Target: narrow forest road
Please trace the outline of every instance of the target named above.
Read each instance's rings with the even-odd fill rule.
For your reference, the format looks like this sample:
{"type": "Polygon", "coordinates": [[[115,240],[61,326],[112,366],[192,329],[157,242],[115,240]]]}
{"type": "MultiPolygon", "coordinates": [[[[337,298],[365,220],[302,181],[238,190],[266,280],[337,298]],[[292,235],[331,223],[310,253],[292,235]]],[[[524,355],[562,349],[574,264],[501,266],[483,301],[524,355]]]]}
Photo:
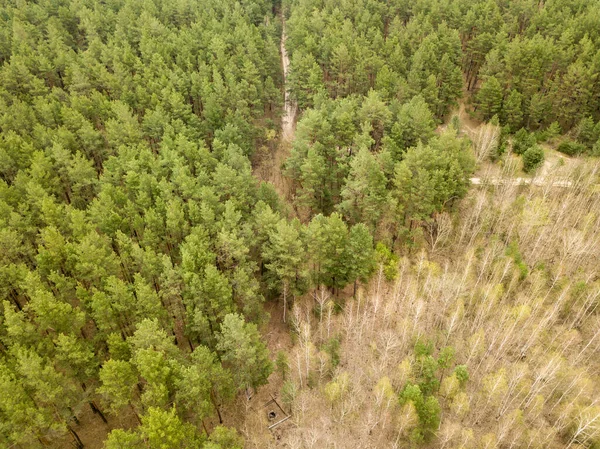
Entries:
{"type": "Polygon", "coordinates": [[[561,187],[566,188],[572,186],[572,182],[567,180],[548,180],[544,177],[527,178],[523,177],[513,178],[506,178],[494,177],[486,178],[474,177],[469,179],[472,185],[492,185],[496,186],[501,185],[510,185],[514,186],[525,185],[544,186],[561,187]]]}
{"type": "MultiPolygon", "coordinates": [[[[240,394],[232,407],[228,409],[230,424],[238,429],[244,437],[246,442],[245,447],[254,448],[275,447],[282,434],[293,425],[293,420],[289,420],[273,430],[269,430],[269,425],[274,424],[266,419],[267,409],[263,407],[274,398],[280,397],[284,380],[277,369],[269,377],[267,384],[260,387],[250,398],[240,394]]],[[[279,141],[266,152],[262,153],[253,170],[254,176],[261,181],[271,183],[283,201],[291,206],[291,181],[284,176],[282,171],[283,165],[289,154],[294,135],[297,109],[286,88],[286,84],[289,67],[289,57],[286,49],[285,18],[282,11],[282,33],[280,47],[284,86],[284,104],[279,141]]],[[[277,358],[279,353],[290,354],[293,344],[288,326],[283,320],[283,309],[281,301],[266,301],[263,309],[271,316],[268,324],[262,328],[262,334],[273,361],[277,358]]],[[[293,207],[289,207],[289,211],[293,212],[293,207]]]]}
{"type": "Polygon", "coordinates": [[[287,38],[285,28],[285,20],[282,13],[282,27],[281,48],[280,46],[284,79],[284,114],[282,118],[282,129],[281,131],[282,143],[291,143],[294,137],[295,125],[295,121],[297,110],[297,106],[291,99],[286,85],[290,61],[285,45],[287,38]]]}
{"type": "Polygon", "coordinates": [[[280,48],[283,72],[284,90],[284,103],[283,114],[281,120],[281,129],[279,143],[267,154],[263,154],[261,159],[256,165],[254,171],[255,176],[261,180],[273,184],[280,197],[289,202],[291,201],[291,185],[289,180],[283,175],[282,168],[285,161],[289,155],[291,145],[294,137],[297,108],[295,102],[291,99],[286,87],[290,61],[285,45],[286,40],[285,23],[285,19],[282,12],[282,32],[280,48]]]}
{"type": "MultiPolygon", "coordinates": [[[[531,178],[525,177],[510,178],[498,176],[487,176],[471,177],[470,181],[472,185],[483,186],[491,185],[496,186],[511,186],[532,185],[540,187],[545,187],[549,186],[563,188],[567,188],[572,186],[572,182],[566,179],[554,176],[551,169],[551,165],[550,161],[546,160],[543,166],[539,168],[537,175],[531,178]]],[[[473,139],[479,128],[484,123],[475,119],[467,112],[464,100],[460,100],[458,109],[450,116],[457,115],[459,119],[461,128],[468,137],[473,139]]],[[[449,126],[450,121],[438,127],[437,132],[442,133],[449,126]]]]}
{"type": "MultiPolygon", "coordinates": [[[[291,205],[292,201],[291,194],[291,181],[283,175],[283,165],[289,155],[290,149],[294,138],[297,107],[290,97],[287,87],[287,79],[290,61],[285,45],[286,41],[285,16],[281,11],[282,31],[280,49],[283,72],[284,90],[284,107],[281,122],[281,131],[279,141],[274,151],[270,153],[268,158],[265,158],[255,172],[259,179],[273,184],[281,199],[291,205]]],[[[283,320],[283,309],[275,303],[265,306],[271,315],[270,332],[266,337],[269,348],[273,354],[283,349],[289,349],[292,345],[287,326],[283,320]]],[[[290,207],[290,213],[294,209],[290,207]]]]}
{"type": "MultiPolygon", "coordinates": [[[[228,423],[239,429],[246,441],[246,447],[256,448],[273,447],[273,441],[292,425],[292,419],[273,430],[269,430],[268,426],[273,423],[267,421],[264,405],[274,397],[280,396],[284,381],[277,369],[269,376],[268,383],[257,390],[249,399],[244,395],[239,395],[233,407],[228,409],[228,423]]],[[[291,99],[285,87],[289,68],[289,57],[286,49],[285,18],[282,11],[282,33],[280,47],[284,86],[284,104],[279,141],[268,152],[261,154],[253,170],[254,176],[261,181],[272,183],[281,198],[286,204],[291,205],[291,182],[283,175],[282,167],[289,154],[295,131],[295,123],[297,111],[296,105],[291,99]]],[[[263,338],[274,361],[279,353],[290,354],[293,344],[288,325],[283,322],[283,312],[282,301],[266,301],[263,308],[270,316],[269,324],[262,328],[263,338]]],[[[289,211],[293,213],[293,209],[290,205],[289,211]]]]}

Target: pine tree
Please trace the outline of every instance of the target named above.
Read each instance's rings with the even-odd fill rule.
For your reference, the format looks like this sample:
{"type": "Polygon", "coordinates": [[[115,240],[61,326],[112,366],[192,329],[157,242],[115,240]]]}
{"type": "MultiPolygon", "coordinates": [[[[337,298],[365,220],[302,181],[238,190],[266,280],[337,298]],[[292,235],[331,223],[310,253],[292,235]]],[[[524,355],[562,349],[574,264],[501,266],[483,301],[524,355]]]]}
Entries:
{"type": "Polygon", "coordinates": [[[523,98],[517,89],[512,89],[509,94],[503,108],[504,115],[506,124],[509,125],[511,130],[516,130],[522,128],[523,118],[523,106],[522,104],[523,98]]]}
{"type": "Polygon", "coordinates": [[[474,161],[462,142],[450,133],[446,133],[431,141],[428,146],[421,145],[408,151],[403,161],[396,165],[394,181],[395,190],[391,193],[396,200],[398,214],[402,223],[411,226],[413,222],[428,220],[434,212],[442,210],[452,199],[461,197],[466,193],[468,184],[468,175],[474,170],[474,161]]]}
{"type": "Polygon", "coordinates": [[[490,76],[492,77],[487,78],[480,89],[477,94],[477,98],[480,109],[484,119],[487,120],[491,119],[496,114],[500,115],[502,110],[503,92],[502,86],[496,77],[490,76]]]}
{"type": "Polygon", "coordinates": [[[234,383],[238,389],[257,388],[266,383],[273,369],[273,365],[269,357],[268,349],[262,341],[256,325],[249,323],[245,323],[243,318],[236,314],[228,314],[225,318],[217,335],[217,348],[223,364],[232,372],[234,383]]]}
{"type": "Polygon", "coordinates": [[[438,96],[439,100],[438,107],[436,111],[436,116],[440,118],[444,117],[448,111],[448,109],[456,104],[456,100],[462,96],[463,78],[460,66],[452,62],[448,53],[444,53],[440,62],[440,74],[437,79],[437,84],[439,87],[439,91],[438,96]]]}
{"type": "Polygon", "coordinates": [[[322,256],[320,263],[320,278],[322,283],[334,291],[342,288],[350,282],[348,275],[349,268],[344,257],[347,253],[348,241],[348,228],[346,224],[338,213],[334,213],[322,220],[322,248],[320,252],[322,256]]]}
{"type": "Polygon", "coordinates": [[[372,131],[371,135],[374,140],[375,148],[379,147],[379,145],[383,136],[385,127],[386,127],[391,117],[391,112],[382,100],[380,94],[374,90],[370,90],[361,107],[358,113],[358,118],[361,123],[370,123],[372,131]]]}
{"type": "Polygon", "coordinates": [[[288,88],[293,98],[301,109],[305,109],[313,106],[314,102],[314,96],[325,89],[322,79],[322,72],[314,57],[311,53],[306,53],[300,50],[294,52],[291,59],[287,81],[288,88]]]}
{"type": "MultiPolygon", "coordinates": [[[[581,143],[587,147],[587,148],[591,148],[600,136],[598,134],[594,125],[593,117],[586,117],[581,119],[576,129],[577,137],[577,141],[581,143]]],[[[600,131],[600,127],[598,127],[599,132],[600,131]]]]}
{"type": "Polygon", "coordinates": [[[327,168],[327,164],[326,160],[319,152],[319,146],[315,145],[309,149],[306,156],[300,168],[301,174],[301,190],[298,196],[298,202],[302,205],[309,208],[312,213],[318,213],[330,210],[333,194],[330,190],[331,181],[330,183],[331,174],[327,168]]]}
{"type": "Polygon", "coordinates": [[[39,437],[44,436],[45,432],[60,430],[51,410],[37,405],[25,387],[23,379],[16,373],[3,363],[0,363],[0,411],[3,417],[3,424],[0,428],[2,432],[2,441],[35,447],[39,437]]]}
{"type": "Polygon", "coordinates": [[[231,373],[223,369],[213,353],[205,347],[197,346],[191,356],[191,363],[183,367],[177,381],[176,403],[180,410],[187,411],[198,423],[213,414],[213,410],[217,412],[220,422],[222,421],[219,405],[220,401],[231,399],[235,390],[231,373]]]}
{"type": "Polygon", "coordinates": [[[175,407],[168,411],[152,406],[142,418],[142,424],[139,429],[139,433],[145,442],[148,449],[156,449],[177,448],[188,449],[197,448],[201,442],[196,430],[191,424],[183,422],[177,415],[175,407]]]}
{"type": "Polygon", "coordinates": [[[221,426],[217,426],[211,433],[209,437],[209,442],[204,444],[203,449],[242,449],[244,446],[244,442],[234,429],[221,426]]]}
{"type": "Polygon", "coordinates": [[[421,95],[417,95],[408,102],[402,105],[398,113],[396,122],[392,126],[389,135],[385,137],[385,146],[390,149],[393,158],[397,161],[401,160],[405,151],[409,148],[417,145],[419,141],[426,143],[434,135],[435,123],[433,115],[427,104],[421,95]]]}
{"type": "Polygon", "coordinates": [[[299,222],[295,221],[289,222],[283,218],[279,222],[273,232],[269,236],[269,242],[264,246],[263,256],[268,274],[269,282],[272,288],[280,289],[283,297],[283,320],[286,321],[286,313],[288,305],[288,295],[294,296],[301,293],[304,289],[306,275],[305,270],[305,263],[306,251],[300,229],[299,222]]]}
{"type": "Polygon", "coordinates": [[[139,434],[134,431],[130,431],[119,429],[113,429],[108,435],[103,447],[105,449],[127,449],[137,447],[143,447],[142,438],[139,434]]]}
{"type": "Polygon", "coordinates": [[[349,280],[354,282],[354,295],[356,295],[357,281],[366,281],[373,272],[375,263],[375,258],[373,246],[373,238],[367,227],[364,224],[360,223],[351,227],[349,234],[346,253],[343,259],[348,265],[348,276],[349,280]]]}
{"type": "Polygon", "coordinates": [[[131,404],[135,387],[137,383],[138,379],[137,375],[132,364],[127,361],[110,359],[103,364],[100,370],[100,377],[101,386],[97,388],[97,392],[104,397],[110,408],[113,413],[119,413],[122,408],[131,404]]]}
{"type": "Polygon", "coordinates": [[[361,148],[350,164],[350,172],[341,193],[342,200],[337,207],[343,213],[349,223],[366,223],[372,230],[376,226],[387,198],[386,185],[386,179],[377,159],[365,148],[361,148]]]}

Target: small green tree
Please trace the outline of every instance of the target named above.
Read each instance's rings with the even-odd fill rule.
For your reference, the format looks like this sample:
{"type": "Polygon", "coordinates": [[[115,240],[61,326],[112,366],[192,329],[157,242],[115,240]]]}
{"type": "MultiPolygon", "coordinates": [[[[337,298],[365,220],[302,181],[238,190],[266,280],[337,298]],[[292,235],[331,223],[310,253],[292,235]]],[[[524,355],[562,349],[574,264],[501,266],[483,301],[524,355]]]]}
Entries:
{"type": "Polygon", "coordinates": [[[536,144],[536,139],[534,134],[529,132],[524,128],[520,128],[514,135],[512,141],[512,149],[513,153],[521,155],[529,148],[530,148],[536,144]]]}
{"type": "Polygon", "coordinates": [[[267,244],[264,246],[263,257],[265,261],[265,266],[269,272],[268,277],[271,287],[280,287],[283,295],[283,320],[285,323],[289,294],[294,295],[298,294],[302,291],[306,277],[305,266],[305,260],[306,254],[299,223],[297,220],[291,222],[283,219],[278,222],[276,227],[269,235],[267,244]]]}
{"type": "Polygon", "coordinates": [[[179,409],[189,412],[199,422],[212,414],[213,409],[217,412],[220,422],[222,422],[218,401],[231,399],[235,388],[230,372],[222,368],[221,364],[216,361],[215,356],[207,347],[197,346],[191,356],[191,364],[184,366],[176,382],[176,403],[179,409]]]}
{"type": "Polygon", "coordinates": [[[375,259],[376,263],[383,271],[385,277],[388,281],[392,281],[397,277],[398,273],[398,256],[392,252],[384,243],[378,242],[375,249],[375,259]]]}
{"type": "Polygon", "coordinates": [[[289,360],[286,353],[283,351],[278,351],[277,356],[275,364],[278,372],[284,382],[285,382],[290,370],[289,360]]]}
{"type": "Polygon", "coordinates": [[[143,447],[142,439],[140,435],[134,431],[129,430],[117,429],[113,429],[108,435],[103,447],[105,449],[129,449],[134,448],[143,447]]]}
{"type": "Polygon", "coordinates": [[[105,398],[105,400],[109,405],[112,412],[116,414],[124,407],[131,404],[133,393],[138,381],[138,378],[133,366],[129,362],[122,360],[111,360],[105,362],[102,366],[99,374],[101,385],[96,391],[105,398]]]}
{"type": "Polygon", "coordinates": [[[537,145],[535,145],[527,149],[523,154],[523,171],[528,173],[534,170],[543,164],[544,160],[544,149],[537,145]]]}
{"type": "Polygon", "coordinates": [[[499,81],[493,75],[485,80],[477,95],[477,99],[484,119],[488,120],[495,115],[500,113],[502,109],[503,91],[499,81]]]}
{"type": "Polygon", "coordinates": [[[251,388],[256,388],[267,383],[268,378],[272,371],[273,365],[269,357],[269,351],[261,338],[256,326],[251,323],[245,323],[244,319],[238,314],[227,314],[221,326],[221,330],[217,335],[217,349],[221,355],[221,359],[224,365],[229,368],[233,376],[235,385],[240,389],[251,388]]]}
{"type": "Polygon", "coordinates": [[[419,419],[419,426],[412,432],[411,439],[415,443],[427,442],[434,436],[439,426],[441,415],[441,408],[437,399],[433,396],[424,396],[419,386],[408,383],[399,395],[399,399],[400,405],[404,405],[408,403],[412,403],[416,409],[419,419]]]}
{"type": "Polygon", "coordinates": [[[469,379],[469,375],[468,370],[466,365],[459,365],[455,367],[454,374],[457,378],[460,384],[461,388],[465,388],[464,387],[469,379]]]}
{"type": "Polygon", "coordinates": [[[512,130],[516,130],[522,127],[523,120],[523,116],[522,105],[523,97],[517,89],[512,89],[510,92],[504,105],[504,115],[506,124],[509,125],[512,130]]]}
{"type": "Polygon", "coordinates": [[[439,427],[441,416],[441,408],[438,399],[433,396],[429,396],[425,401],[421,410],[418,410],[420,422],[423,430],[423,434],[425,441],[429,441],[435,434],[439,427]]]}
{"type": "Polygon", "coordinates": [[[202,449],[243,449],[244,445],[244,440],[237,433],[235,429],[222,426],[217,426],[211,433],[209,437],[209,441],[202,446],[202,449]]]}
{"type": "Polygon", "coordinates": [[[194,426],[190,424],[182,422],[178,416],[174,407],[169,412],[155,407],[150,407],[148,411],[142,418],[142,424],[139,429],[140,434],[146,443],[146,449],[196,449],[200,444],[201,440],[198,435],[194,426]]]}
{"type": "Polygon", "coordinates": [[[374,229],[378,221],[387,198],[386,185],[386,177],[376,157],[366,148],[361,148],[350,164],[350,172],[341,191],[342,202],[337,206],[343,214],[350,224],[364,223],[374,229]]]}

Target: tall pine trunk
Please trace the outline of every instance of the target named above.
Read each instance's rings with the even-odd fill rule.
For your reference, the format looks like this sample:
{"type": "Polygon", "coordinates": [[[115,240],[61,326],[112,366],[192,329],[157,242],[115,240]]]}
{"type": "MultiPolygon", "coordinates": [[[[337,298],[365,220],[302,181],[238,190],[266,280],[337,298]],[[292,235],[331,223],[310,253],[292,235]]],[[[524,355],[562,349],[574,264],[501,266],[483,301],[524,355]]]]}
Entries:
{"type": "Polygon", "coordinates": [[[71,435],[75,441],[75,443],[78,449],[82,449],[85,447],[84,446],[79,436],[78,435],[71,426],[67,424],[67,427],[71,435]]]}

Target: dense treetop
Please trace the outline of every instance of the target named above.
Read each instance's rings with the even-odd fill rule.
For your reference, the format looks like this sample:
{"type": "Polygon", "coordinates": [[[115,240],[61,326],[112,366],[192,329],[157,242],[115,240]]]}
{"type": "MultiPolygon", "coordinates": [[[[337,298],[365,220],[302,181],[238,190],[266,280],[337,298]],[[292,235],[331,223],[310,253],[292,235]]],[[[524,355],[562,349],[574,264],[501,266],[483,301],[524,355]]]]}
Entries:
{"type": "Polygon", "coordinates": [[[290,0],[289,47],[292,54],[290,87],[302,108],[314,105],[314,95],[324,90],[335,97],[356,93],[365,94],[373,87],[385,97],[403,102],[421,93],[438,119],[461,97],[463,88],[476,95],[476,102],[485,119],[497,114],[516,131],[524,125],[534,130],[557,121],[565,132],[591,114],[596,122],[600,117],[600,51],[600,3],[583,0],[542,2],[530,0],[508,1],[435,0],[397,1],[364,0],[358,1],[290,0]]]}
{"type": "MultiPolygon", "coordinates": [[[[230,365],[249,380],[242,387],[264,384],[270,368],[269,359],[237,360],[241,356],[216,342],[230,338],[220,325],[226,317],[234,324],[242,311],[248,319],[261,322],[263,296],[256,276],[262,248],[252,238],[257,221],[251,206],[259,202],[278,211],[279,203],[273,190],[254,181],[248,157],[269,128],[265,118],[280,104],[280,75],[277,26],[270,2],[191,2],[135,1],[98,2],[61,1],[55,2],[1,2],[0,166],[2,316],[0,321],[2,392],[0,440],[5,444],[41,445],[73,428],[71,420],[89,401],[95,410],[120,414],[127,405],[142,419],[141,435],[152,435],[160,413],[170,413],[172,432],[194,432],[202,445],[201,421],[243,385],[232,383],[230,365]],[[201,426],[176,430],[178,419],[187,419],[201,426]]],[[[265,351],[264,346],[250,328],[240,327],[237,334],[248,333],[248,350],[265,351]]],[[[143,438],[153,448],[152,436],[143,438]]]]}
{"type": "MultiPolygon", "coordinates": [[[[114,429],[107,437],[105,448],[138,447],[242,448],[243,443],[234,429],[218,425],[237,394],[266,385],[275,366],[261,332],[269,319],[262,302],[279,299],[284,317],[299,296],[320,291],[338,297],[345,287],[367,281],[379,266],[392,279],[398,253],[418,245],[423,226],[436,227],[441,214],[453,210],[466,193],[475,164],[471,142],[456,121],[446,124],[453,109],[465,101],[477,117],[502,127],[500,147],[522,154],[525,171],[534,171],[544,159],[539,140],[567,133],[557,149],[571,155],[600,152],[600,3],[588,1],[410,0],[292,0],[285,2],[258,0],[54,0],[24,1],[0,0],[0,446],[31,448],[64,444],[66,438],[83,447],[75,425],[86,409],[114,429]],[[286,204],[273,185],[259,181],[252,171],[260,150],[276,148],[285,88],[301,111],[284,172],[292,180],[291,204],[286,204]],[[285,81],[279,51],[284,17],[292,65],[285,81]],[[121,416],[129,425],[114,424],[121,416]]],[[[417,403],[423,441],[432,437],[440,414],[423,379],[394,393],[402,404],[417,403]]],[[[329,363],[339,363],[339,341],[332,337],[327,344],[329,363]]],[[[324,393],[335,401],[345,385],[342,375],[324,393]]]]}

